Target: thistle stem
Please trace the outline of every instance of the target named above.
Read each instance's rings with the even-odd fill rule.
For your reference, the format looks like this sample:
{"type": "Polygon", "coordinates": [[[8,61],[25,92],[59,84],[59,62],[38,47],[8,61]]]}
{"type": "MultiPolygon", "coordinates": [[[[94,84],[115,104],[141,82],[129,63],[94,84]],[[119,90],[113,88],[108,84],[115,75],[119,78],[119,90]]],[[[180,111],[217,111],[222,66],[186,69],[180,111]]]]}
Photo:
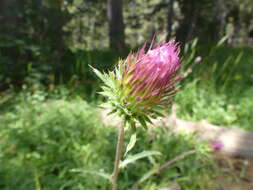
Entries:
{"type": "Polygon", "coordinates": [[[112,179],[111,177],[112,183],[112,190],[117,190],[117,180],[119,171],[119,167],[120,161],[122,154],[122,149],[124,142],[124,127],[122,123],[119,129],[118,136],[118,137],[116,153],[115,157],[114,168],[112,175],[112,179]]]}

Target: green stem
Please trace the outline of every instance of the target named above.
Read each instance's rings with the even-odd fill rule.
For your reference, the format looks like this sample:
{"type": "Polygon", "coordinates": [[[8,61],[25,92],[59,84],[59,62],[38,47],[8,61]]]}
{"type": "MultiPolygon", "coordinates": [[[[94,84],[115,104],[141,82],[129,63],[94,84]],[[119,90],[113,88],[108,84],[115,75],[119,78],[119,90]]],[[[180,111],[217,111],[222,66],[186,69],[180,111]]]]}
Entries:
{"type": "Polygon", "coordinates": [[[114,168],[112,175],[112,190],[117,190],[117,180],[119,171],[119,167],[120,161],[122,154],[122,149],[124,142],[124,127],[122,123],[119,129],[117,145],[116,153],[115,157],[114,168]]]}

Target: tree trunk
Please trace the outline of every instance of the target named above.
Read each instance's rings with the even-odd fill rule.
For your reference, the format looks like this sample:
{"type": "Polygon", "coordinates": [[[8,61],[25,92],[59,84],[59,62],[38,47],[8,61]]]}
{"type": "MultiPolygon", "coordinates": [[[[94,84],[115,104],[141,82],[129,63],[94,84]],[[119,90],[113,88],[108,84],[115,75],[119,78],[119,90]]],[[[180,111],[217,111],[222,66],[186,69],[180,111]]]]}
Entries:
{"type": "Polygon", "coordinates": [[[18,17],[18,13],[22,3],[17,0],[0,0],[0,21],[1,25],[0,32],[7,33],[8,35],[12,34],[16,34],[18,26],[20,20],[18,17]]]}
{"type": "Polygon", "coordinates": [[[123,18],[123,7],[122,0],[107,0],[107,13],[109,25],[109,44],[111,49],[116,50],[120,50],[124,49],[125,45],[124,27],[123,18]]]}
{"type": "Polygon", "coordinates": [[[197,16],[196,3],[197,3],[196,0],[186,0],[188,1],[184,1],[180,2],[182,3],[180,7],[181,7],[181,12],[182,12],[184,16],[180,23],[178,24],[180,25],[176,32],[176,38],[181,44],[181,46],[185,46],[183,45],[192,38],[192,36],[197,16]]]}
{"type": "Polygon", "coordinates": [[[167,33],[166,40],[169,41],[172,35],[172,29],[173,21],[174,11],[173,7],[174,3],[174,0],[170,0],[169,3],[168,9],[167,22],[167,33]]]}
{"type": "Polygon", "coordinates": [[[217,7],[216,12],[217,10],[216,15],[217,28],[216,39],[217,41],[221,39],[226,33],[225,34],[226,24],[227,24],[226,21],[226,6],[224,1],[222,0],[216,0],[215,3],[216,6],[214,7],[217,7]]]}

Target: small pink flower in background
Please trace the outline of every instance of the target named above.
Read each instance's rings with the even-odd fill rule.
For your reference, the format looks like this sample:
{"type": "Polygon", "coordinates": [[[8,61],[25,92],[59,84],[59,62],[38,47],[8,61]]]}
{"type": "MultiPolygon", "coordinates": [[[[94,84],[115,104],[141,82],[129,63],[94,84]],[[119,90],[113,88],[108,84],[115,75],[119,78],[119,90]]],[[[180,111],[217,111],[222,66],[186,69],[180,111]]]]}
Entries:
{"type": "Polygon", "coordinates": [[[194,61],[196,63],[198,63],[202,61],[202,57],[201,56],[197,56],[194,61]]]}
{"type": "Polygon", "coordinates": [[[213,141],[211,144],[212,147],[214,151],[218,151],[222,149],[224,146],[224,144],[220,141],[213,141]]]}

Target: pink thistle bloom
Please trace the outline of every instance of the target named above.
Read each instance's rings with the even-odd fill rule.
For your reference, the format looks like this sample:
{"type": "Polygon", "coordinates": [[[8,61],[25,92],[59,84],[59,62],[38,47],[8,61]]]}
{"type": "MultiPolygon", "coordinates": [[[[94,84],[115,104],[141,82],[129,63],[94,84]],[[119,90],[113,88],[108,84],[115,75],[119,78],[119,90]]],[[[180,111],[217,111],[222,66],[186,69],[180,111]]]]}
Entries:
{"type": "Polygon", "coordinates": [[[134,130],[136,121],[138,121],[145,128],[147,128],[146,122],[152,123],[151,118],[163,116],[159,111],[162,106],[171,104],[171,97],[177,92],[176,83],[182,78],[181,75],[176,75],[177,70],[180,68],[179,49],[178,45],[173,40],[168,42],[153,46],[153,41],[147,53],[145,50],[146,44],[135,54],[131,53],[128,56],[125,61],[120,61],[113,71],[111,71],[107,74],[101,72],[94,68],[92,68],[95,73],[104,83],[101,94],[108,98],[108,102],[104,105],[112,109],[110,113],[114,113],[124,118],[124,122],[129,124],[134,130]]]}
{"type": "Polygon", "coordinates": [[[174,84],[180,80],[181,76],[175,76],[175,72],[180,68],[179,49],[177,44],[174,43],[174,41],[169,41],[169,42],[157,45],[156,47],[152,48],[152,45],[146,53],[145,52],[146,43],[136,54],[129,54],[129,55],[123,64],[123,75],[121,85],[124,89],[124,103],[134,105],[133,107],[139,110],[145,107],[145,109],[153,107],[159,105],[166,105],[171,104],[171,97],[176,91],[174,84]]]}
{"type": "Polygon", "coordinates": [[[213,141],[211,144],[212,147],[214,151],[218,151],[222,149],[224,146],[224,144],[222,142],[218,141],[213,141]]]}

